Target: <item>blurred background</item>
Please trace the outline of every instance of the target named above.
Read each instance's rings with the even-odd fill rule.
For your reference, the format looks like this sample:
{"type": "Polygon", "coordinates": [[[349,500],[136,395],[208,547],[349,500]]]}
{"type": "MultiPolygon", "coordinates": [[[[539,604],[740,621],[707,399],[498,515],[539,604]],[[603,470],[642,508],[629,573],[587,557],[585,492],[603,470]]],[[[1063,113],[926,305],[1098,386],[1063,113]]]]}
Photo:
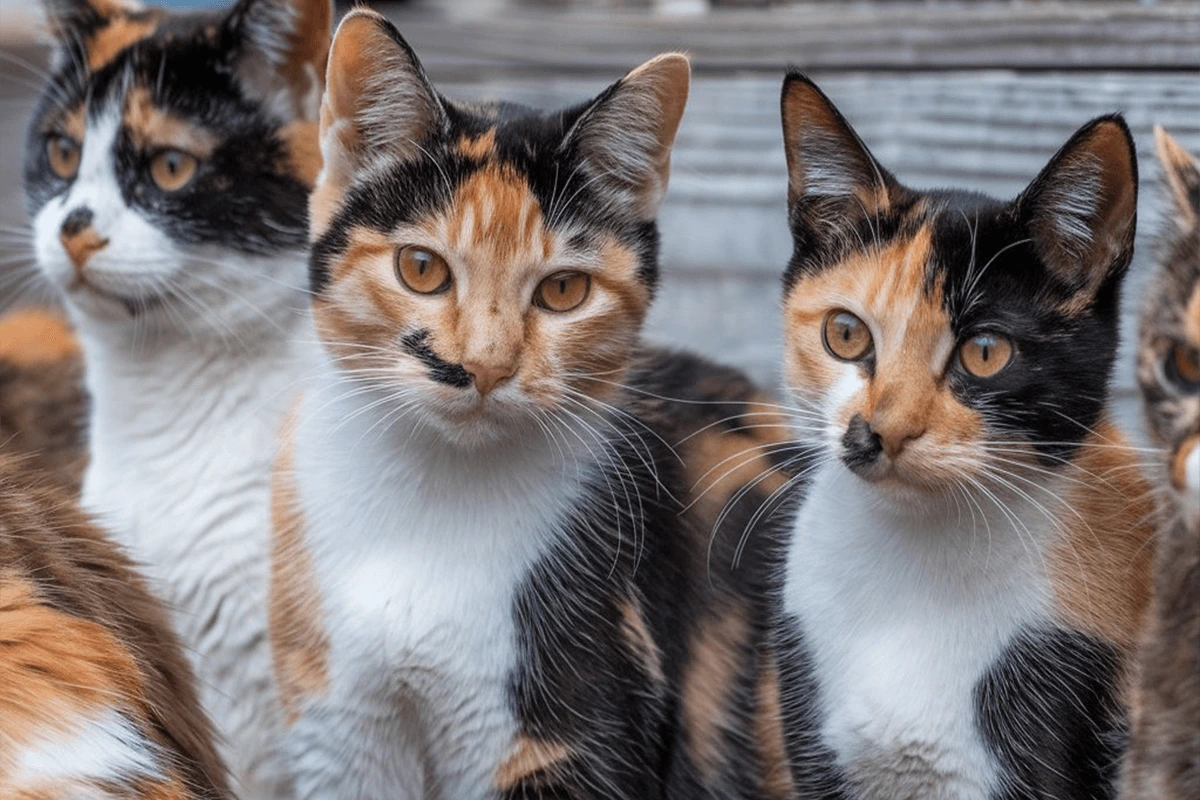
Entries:
{"type": "MultiPolygon", "coordinates": [[[[763,2],[752,0],[419,0],[375,5],[395,20],[443,92],[465,98],[504,98],[538,106],[569,104],[590,96],[643,60],[663,50],[686,50],[694,59],[693,91],[677,142],[668,197],[661,215],[663,278],[648,330],[652,340],[693,348],[745,368],[772,387],[778,383],[780,275],[792,249],[785,221],[785,173],[779,117],[779,89],[786,64],[805,69],[836,102],[884,164],[912,187],[962,186],[1009,198],[1019,192],[1077,127],[1096,115],[1122,110],[1138,139],[1142,182],[1138,251],[1126,303],[1133,310],[1160,222],[1159,170],[1153,154],[1152,125],[1162,123],[1190,150],[1200,153],[1200,2],[1092,2],[913,2],[902,0],[763,2]]],[[[0,308],[15,301],[14,282],[4,277],[31,262],[19,232],[26,226],[20,177],[24,128],[46,59],[44,27],[37,0],[0,0],[0,308]]],[[[1132,370],[1121,369],[1120,395],[1132,396],[1132,370]]],[[[204,4],[194,0],[177,0],[176,6],[204,4]]]]}

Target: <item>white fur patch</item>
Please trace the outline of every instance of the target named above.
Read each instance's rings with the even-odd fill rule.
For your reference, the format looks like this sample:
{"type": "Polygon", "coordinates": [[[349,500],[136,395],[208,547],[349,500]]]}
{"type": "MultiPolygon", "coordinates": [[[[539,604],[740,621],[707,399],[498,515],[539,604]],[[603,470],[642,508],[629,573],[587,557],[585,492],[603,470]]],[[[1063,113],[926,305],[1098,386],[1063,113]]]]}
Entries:
{"type": "Polygon", "coordinates": [[[106,710],[97,717],[77,720],[75,725],[40,736],[17,753],[11,785],[17,788],[89,782],[129,783],[138,779],[161,780],[165,777],[161,769],[159,748],[152,742],[148,741],[126,717],[112,710],[106,710]]]}
{"type": "Polygon", "coordinates": [[[1035,534],[1044,519],[1035,511],[1009,503],[1022,527],[1019,531],[997,507],[921,507],[920,501],[886,496],[836,462],[822,468],[796,521],[787,561],[784,607],[801,624],[819,688],[817,716],[823,741],[835,752],[839,766],[864,796],[885,798],[914,797],[936,800],[988,797],[999,785],[999,769],[976,727],[974,689],[1021,627],[1048,619],[1052,590],[1042,573],[1041,546],[1035,534]]]}
{"type": "Polygon", "coordinates": [[[465,800],[492,798],[496,768],[507,755],[517,729],[507,687],[519,657],[513,605],[516,591],[556,534],[579,489],[579,473],[556,462],[556,446],[537,439],[488,448],[458,448],[419,424],[389,425],[390,405],[370,407],[372,395],[348,397],[350,388],[330,371],[306,397],[297,428],[295,448],[296,485],[306,524],[306,541],[319,580],[325,629],[330,635],[330,688],[324,697],[312,698],[287,738],[301,797],[349,796],[344,787],[352,782],[356,796],[417,797],[424,782],[438,787],[437,796],[465,800]]]}

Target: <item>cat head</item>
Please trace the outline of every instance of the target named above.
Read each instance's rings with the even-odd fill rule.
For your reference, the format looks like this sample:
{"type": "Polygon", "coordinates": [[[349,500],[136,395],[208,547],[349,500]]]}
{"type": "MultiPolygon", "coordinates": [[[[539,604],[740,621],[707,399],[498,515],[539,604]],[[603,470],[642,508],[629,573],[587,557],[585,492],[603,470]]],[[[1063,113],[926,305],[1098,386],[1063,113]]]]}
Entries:
{"type": "Polygon", "coordinates": [[[1158,153],[1170,202],[1168,220],[1160,248],[1160,265],[1146,294],[1141,318],[1138,375],[1144,403],[1145,421],[1154,444],[1169,453],[1157,475],[1162,495],[1172,509],[1182,511],[1193,526],[1200,524],[1200,162],[1159,127],[1156,131],[1158,153]]]}
{"type": "Polygon", "coordinates": [[[904,187],[876,159],[827,97],[806,77],[793,73],[783,83],[782,112],[789,177],[789,220],[795,247],[785,275],[785,373],[788,386],[814,421],[810,429],[832,455],[863,479],[887,488],[931,495],[1011,473],[1017,463],[1050,470],[1070,459],[1102,413],[1117,344],[1119,288],[1132,254],[1137,194],[1136,157],[1129,131],[1120,116],[1101,117],[1080,128],[1017,199],[1006,202],[963,191],[917,191],[904,187]]]}
{"type": "Polygon", "coordinates": [[[580,413],[579,404],[602,399],[621,381],[657,283],[657,208],[667,186],[671,148],[687,97],[690,65],[682,54],[661,55],[626,75],[591,101],[550,113],[504,103],[474,105],[448,100],[432,86],[413,51],[391,24],[374,12],[355,10],[342,21],[333,41],[321,114],[321,147],[324,165],[311,200],[313,248],[309,275],[317,330],[333,360],[348,375],[383,390],[449,439],[465,443],[487,442],[526,429],[544,412],[580,413]]]}
{"type": "Polygon", "coordinates": [[[190,332],[230,329],[239,319],[261,316],[274,300],[302,291],[308,191],[320,166],[316,123],[332,18],[330,0],[240,0],[229,12],[177,14],[120,0],[47,0],[47,13],[56,44],[51,77],[36,106],[26,138],[24,181],[38,265],[64,292],[76,318],[127,327],[135,317],[141,329],[180,325],[190,332]]]}

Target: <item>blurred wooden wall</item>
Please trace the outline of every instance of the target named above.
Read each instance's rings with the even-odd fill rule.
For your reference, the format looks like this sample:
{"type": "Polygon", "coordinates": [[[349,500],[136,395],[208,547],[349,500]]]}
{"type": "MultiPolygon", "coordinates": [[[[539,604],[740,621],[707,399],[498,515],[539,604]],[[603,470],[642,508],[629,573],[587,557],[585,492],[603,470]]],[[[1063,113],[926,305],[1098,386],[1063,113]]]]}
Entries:
{"type": "MultiPolygon", "coordinates": [[[[1019,192],[1074,129],[1096,115],[1122,110],[1138,138],[1142,180],[1142,214],[1130,307],[1151,253],[1160,197],[1151,128],[1163,123],[1189,148],[1200,153],[1200,2],[976,2],[777,3],[766,9],[713,9],[703,0],[658,0],[646,3],[485,0],[443,0],[381,7],[393,18],[445,93],[466,98],[504,98],[542,107],[584,100],[646,58],[664,50],[683,49],[694,57],[693,94],[677,142],[670,190],[661,217],[664,274],[650,322],[649,335],[659,342],[690,347],[745,367],[761,380],[775,384],[779,359],[779,277],[791,250],[785,219],[785,176],[778,106],[782,74],[789,63],[805,69],[839,105],[880,159],[904,181],[916,187],[961,186],[1008,197],[1019,192]]],[[[9,229],[23,224],[19,184],[20,138],[36,80],[0,55],[0,259],[17,259],[9,229]]],[[[9,45],[9,54],[39,61],[37,50],[9,45]]],[[[1121,385],[1132,386],[1125,368],[1121,385]]]]}

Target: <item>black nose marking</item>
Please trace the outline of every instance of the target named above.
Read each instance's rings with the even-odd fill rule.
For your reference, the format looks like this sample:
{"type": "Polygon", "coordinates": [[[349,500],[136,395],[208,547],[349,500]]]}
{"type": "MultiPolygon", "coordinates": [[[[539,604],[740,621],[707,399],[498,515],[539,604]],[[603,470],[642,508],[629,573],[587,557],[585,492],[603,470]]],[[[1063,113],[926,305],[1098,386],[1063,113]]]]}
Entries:
{"type": "Polygon", "coordinates": [[[79,233],[91,225],[94,219],[94,215],[91,209],[85,206],[75,209],[67,215],[62,224],[61,229],[61,234],[65,237],[72,237],[79,233]]]}
{"type": "Polygon", "coordinates": [[[842,461],[852,470],[868,467],[874,463],[882,452],[882,442],[880,436],[872,430],[861,414],[856,414],[850,422],[842,441],[843,448],[842,461]]]}

